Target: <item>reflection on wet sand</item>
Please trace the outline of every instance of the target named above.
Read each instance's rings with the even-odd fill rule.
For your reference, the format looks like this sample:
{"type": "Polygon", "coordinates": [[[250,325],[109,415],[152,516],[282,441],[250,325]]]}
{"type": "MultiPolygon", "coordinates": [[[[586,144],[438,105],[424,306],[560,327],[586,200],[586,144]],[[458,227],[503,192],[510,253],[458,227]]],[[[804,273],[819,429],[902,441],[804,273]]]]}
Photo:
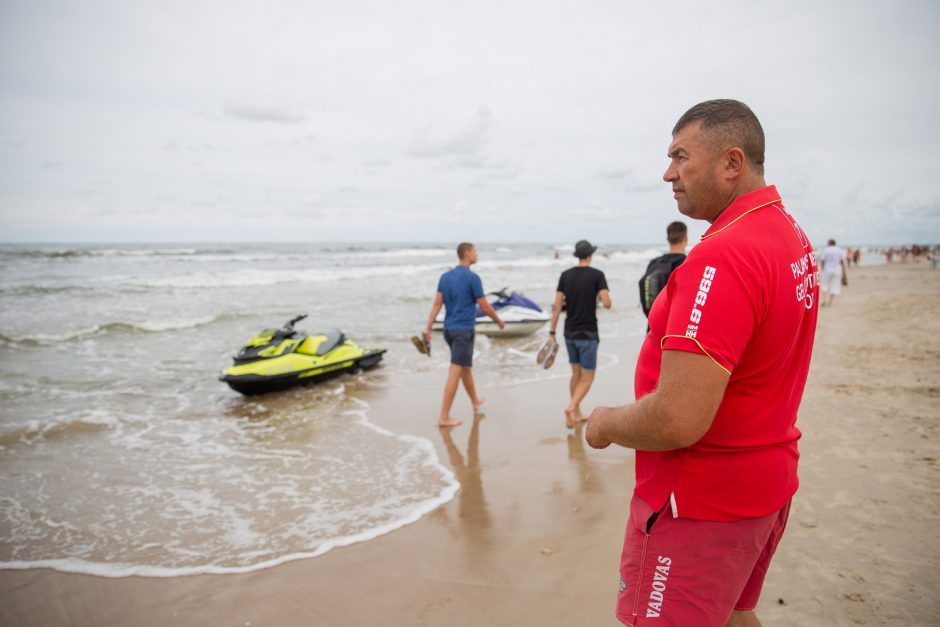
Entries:
{"type": "Polygon", "coordinates": [[[453,429],[440,429],[442,439],[446,447],[451,466],[461,486],[458,496],[458,515],[463,531],[468,537],[485,542],[489,541],[489,531],[492,525],[491,514],[484,495],[479,454],[479,428],[484,415],[478,412],[474,417],[468,440],[465,460],[452,438],[453,429]]]}
{"type": "Polygon", "coordinates": [[[598,493],[603,492],[602,483],[599,478],[594,464],[590,461],[585,449],[584,434],[585,422],[581,422],[576,425],[574,433],[569,433],[567,437],[568,451],[568,458],[574,462],[577,471],[581,492],[598,493]]]}

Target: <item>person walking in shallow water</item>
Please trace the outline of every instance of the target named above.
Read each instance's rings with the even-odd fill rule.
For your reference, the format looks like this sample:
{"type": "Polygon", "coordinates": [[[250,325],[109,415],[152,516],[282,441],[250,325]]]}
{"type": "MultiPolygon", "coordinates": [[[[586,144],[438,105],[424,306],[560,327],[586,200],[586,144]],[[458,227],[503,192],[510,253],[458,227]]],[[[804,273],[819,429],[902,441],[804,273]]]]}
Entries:
{"type": "Polygon", "coordinates": [[[578,265],[563,272],[559,278],[549,334],[554,338],[563,303],[566,311],[564,336],[572,372],[569,385],[570,401],[564,410],[566,426],[570,429],[583,420],[580,404],[592,386],[596,369],[599,336],[596,312],[598,298],[606,309],[610,309],[612,305],[604,272],[590,266],[597,247],[591,245],[586,239],[576,243],[574,254],[579,260],[578,265]]]}
{"type": "Polygon", "coordinates": [[[764,182],[764,134],[758,119],[746,105],[730,99],[699,103],[684,114],[673,128],[664,180],[670,184],[680,213],[711,224],[654,303],[649,318],[650,329],[640,349],[634,380],[635,404],[596,408],[587,420],[586,441],[596,449],[614,444],[635,449],[636,481],[622,551],[616,617],[628,626],[758,627],[760,623],[754,614],[767,570],[786,525],[791,499],[797,488],[797,413],[806,383],[818,314],[818,281],[815,256],[806,235],[784,208],[778,191],[764,182]]]}
{"type": "Polygon", "coordinates": [[[481,278],[469,269],[477,260],[477,252],[474,244],[462,243],[457,248],[459,264],[442,275],[439,280],[437,292],[423,333],[425,342],[430,343],[432,326],[442,306],[445,308],[444,337],[451,352],[451,361],[438,420],[439,427],[451,427],[460,425],[463,421],[453,418],[450,414],[457,390],[461,381],[470,398],[474,413],[478,412],[484,400],[477,395],[472,373],[472,360],[474,347],[476,310],[477,304],[502,330],[506,325],[485,298],[481,278]]]}

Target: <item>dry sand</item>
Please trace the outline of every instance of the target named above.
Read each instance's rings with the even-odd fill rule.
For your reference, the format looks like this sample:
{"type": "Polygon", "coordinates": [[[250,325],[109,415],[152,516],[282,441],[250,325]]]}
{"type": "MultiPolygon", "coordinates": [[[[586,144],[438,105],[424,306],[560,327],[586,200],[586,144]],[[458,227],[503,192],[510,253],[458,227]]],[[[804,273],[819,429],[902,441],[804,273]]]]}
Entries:
{"type": "MultiPolygon", "coordinates": [[[[361,391],[372,405],[371,418],[385,428],[430,437],[463,484],[458,497],[418,522],[373,541],[336,549],[326,555],[244,575],[112,579],[39,570],[0,572],[0,625],[234,625],[363,625],[618,625],[613,616],[619,552],[633,477],[632,456],[625,450],[592,451],[564,428],[565,364],[559,359],[556,380],[487,390],[486,417],[442,434],[432,425],[443,381],[427,375],[406,387],[361,391]]],[[[821,317],[811,377],[801,413],[801,488],[794,501],[790,525],[770,572],[758,612],[765,625],[940,625],[940,573],[938,436],[940,385],[940,325],[933,316],[940,303],[940,273],[913,264],[862,268],[850,273],[851,285],[821,317]]],[[[605,338],[601,352],[619,356],[619,363],[601,371],[586,404],[620,404],[632,398],[632,367],[638,345],[637,335],[605,338]]]]}

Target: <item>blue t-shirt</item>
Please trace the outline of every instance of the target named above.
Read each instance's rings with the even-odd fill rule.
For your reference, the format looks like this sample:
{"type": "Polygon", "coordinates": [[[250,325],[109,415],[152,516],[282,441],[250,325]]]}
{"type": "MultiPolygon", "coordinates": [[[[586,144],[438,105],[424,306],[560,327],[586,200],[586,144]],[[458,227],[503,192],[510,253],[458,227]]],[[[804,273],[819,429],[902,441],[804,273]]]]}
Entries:
{"type": "Polygon", "coordinates": [[[442,294],[445,307],[444,329],[473,329],[475,324],[476,300],[484,296],[481,278],[466,266],[459,265],[441,275],[438,286],[438,291],[442,294]]]}

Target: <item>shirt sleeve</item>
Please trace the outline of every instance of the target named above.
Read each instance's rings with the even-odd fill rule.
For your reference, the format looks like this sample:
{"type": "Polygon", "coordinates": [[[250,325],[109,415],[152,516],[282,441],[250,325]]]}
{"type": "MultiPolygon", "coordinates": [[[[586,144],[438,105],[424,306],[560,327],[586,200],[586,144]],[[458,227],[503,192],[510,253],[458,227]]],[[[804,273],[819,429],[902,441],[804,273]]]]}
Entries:
{"type": "Polygon", "coordinates": [[[609,290],[605,275],[602,271],[598,271],[597,290],[598,292],[602,290],[609,290]]]}
{"type": "Polygon", "coordinates": [[[478,275],[471,273],[471,281],[470,283],[474,300],[477,300],[485,295],[482,285],[482,281],[478,275]]]}
{"type": "Polygon", "coordinates": [[[731,375],[751,338],[760,318],[760,304],[763,300],[762,287],[756,277],[746,269],[724,258],[706,258],[688,260],[675,270],[666,288],[669,299],[669,309],[666,330],[662,342],[663,350],[680,350],[705,354],[731,375]]]}
{"type": "Polygon", "coordinates": [[[562,272],[559,277],[558,283],[556,291],[564,293],[565,289],[565,279],[566,273],[562,272]]]}

